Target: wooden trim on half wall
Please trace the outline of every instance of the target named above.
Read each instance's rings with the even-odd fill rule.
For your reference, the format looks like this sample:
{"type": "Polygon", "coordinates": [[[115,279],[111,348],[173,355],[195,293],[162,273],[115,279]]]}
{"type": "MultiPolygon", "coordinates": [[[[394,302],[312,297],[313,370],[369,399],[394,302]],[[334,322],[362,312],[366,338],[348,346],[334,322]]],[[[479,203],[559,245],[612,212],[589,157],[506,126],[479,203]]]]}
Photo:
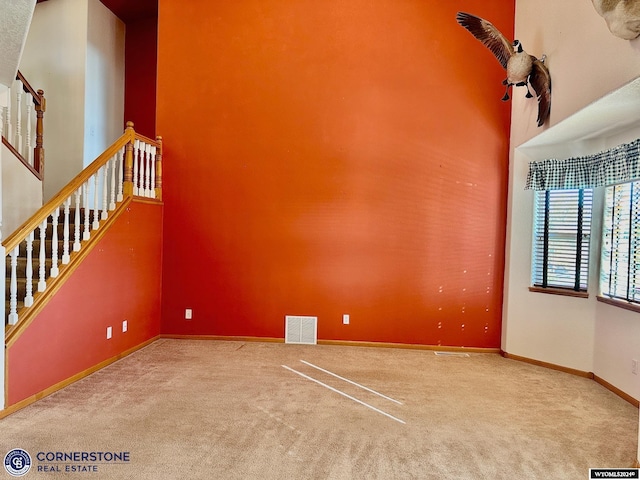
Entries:
{"type": "Polygon", "coordinates": [[[636,399],[630,395],[616,387],[600,377],[594,374],[593,378],[596,382],[604,387],[627,401],[636,407],[640,409],[640,400],[636,399]]]}
{"type": "Polygon", "coordinates": [[[0,419],[4,418],[34,403],[39,400],[52,394],[90,375],[127,356],[155,342],[160,337],[156,336],[142,343],[124,351],[117,355],[101,362],[91,367],[53,385],[44,390],[14,404],[9,406],[5,409],[0,411],[0,419]]]}
{"type": "MultiPolygon", "coordinates": [[[[501,349],[494,348],[454,347],[413,344],[356,341],[334,340],[319,340],[316,342],[319,345],[355,346],[360,347],[395,348],[453,352],[501,354],[501,349]]],[[[283,338],[261,337],[233,336],[207,335],[195,335],[161,334],[159,338],[174,339],[205,340],[240,341],[251,342],[285,343],[283,338]]]]}
{"type": "Polygon", "coordinates": [[[586,378],[593,379],[595,375],[591,372],[588,372],[576,369],[574,369],[546,362],[529,358],[511,354],[501,351],[501,355],[506,358],[523,362],[528,363],[546,368],[560,371],[574,375],[586,378]]]}
{"type": "Polygon", "coordinates": [[[333,340],[318,340],[319,345],[355,346],[362,347],[393,348],[424,350],[449,352],[470,353],[481,353],[500,354],[502,350],[494,348],[459,347],[430,345],[414,344],[389,343],[381,342],[352,341],[333,340]]]}
{"type": "Polygon", "coordinates": [[[640,401],[632,396],[621,390],[593,373],[561,366],[554,364],[507,353],[507,352],[501,350],[501,355],[505,358],[532,364],[538,366],[555,370],[582,377],[591,379],[617,395],[637,408],[640,406],[640,401]]]}
{"type": "Polygon", "coordinates": [[[283,338],[237,336],[204,335],[193,335],[161,334],[158,338],[165,339],[194,340],[212,340],[229,341],[252,342],[281,343],[285,343],[283,338]]]}

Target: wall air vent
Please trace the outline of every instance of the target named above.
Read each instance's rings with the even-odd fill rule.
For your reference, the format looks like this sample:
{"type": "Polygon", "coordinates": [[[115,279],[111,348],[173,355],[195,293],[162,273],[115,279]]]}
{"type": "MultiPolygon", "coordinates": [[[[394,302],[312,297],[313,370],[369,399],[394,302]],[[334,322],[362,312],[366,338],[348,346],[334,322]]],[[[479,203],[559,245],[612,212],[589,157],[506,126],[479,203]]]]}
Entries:
{"type": "Polygon", "coordinates": [[[305,316],[285,316],[285,343],[298,344],[317,344],[317,317],[305,316]]]}

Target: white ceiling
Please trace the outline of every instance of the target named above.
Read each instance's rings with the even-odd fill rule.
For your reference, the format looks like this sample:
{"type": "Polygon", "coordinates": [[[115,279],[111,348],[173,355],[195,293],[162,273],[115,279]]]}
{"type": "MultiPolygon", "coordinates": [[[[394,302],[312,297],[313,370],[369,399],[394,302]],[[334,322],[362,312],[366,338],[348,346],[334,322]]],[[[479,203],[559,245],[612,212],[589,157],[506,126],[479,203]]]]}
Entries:
{"type": "Polygon", "coordinates": [[[28,32],[36,2],[36,0],[0,0],[0,83],[6,86],[10,86],[16,76],[24,45],[28,32]]]}

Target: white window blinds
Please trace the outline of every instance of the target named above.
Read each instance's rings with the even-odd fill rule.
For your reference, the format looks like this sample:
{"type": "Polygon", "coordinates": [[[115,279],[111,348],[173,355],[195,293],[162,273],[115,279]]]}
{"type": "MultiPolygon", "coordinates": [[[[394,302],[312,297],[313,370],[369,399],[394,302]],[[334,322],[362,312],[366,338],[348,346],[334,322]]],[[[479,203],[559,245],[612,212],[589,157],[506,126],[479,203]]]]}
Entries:
{"type": "Polygon", "coordinates": [[[632,302],[640,302],[640,181],[612,186],[606,188],[603,224],[600,288],[603,295],[632,302]]]}
{"type": "Polygon", "coordinates": [[[532,266],[532,282],[534,286],[545,288],[551,287],[571,289],[577,291],[586,291],[588,285],[589,250],[591,227],[591,220],[593,191],[589,189],[574,189],[570,190],[551,190],[535,192],[534,232],[532,266]]]}

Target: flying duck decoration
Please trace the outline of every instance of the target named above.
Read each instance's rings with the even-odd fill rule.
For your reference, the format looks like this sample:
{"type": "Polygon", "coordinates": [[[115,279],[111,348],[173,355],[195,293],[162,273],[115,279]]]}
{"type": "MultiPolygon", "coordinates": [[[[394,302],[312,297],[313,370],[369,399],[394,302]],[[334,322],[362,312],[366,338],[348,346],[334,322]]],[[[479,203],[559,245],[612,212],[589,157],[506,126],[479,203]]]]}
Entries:
{"type": "Polygon", "coordinates": [[[509,98],[509,88],[513,86],[525,86],[527,90],[526,98],[533,98],[530,87],[534,90],[538,103],[538,112],[537,123],[538,127],[542,126],[549,117],[551,102],[551,79],[548,69],[544,63],[546,56],[544,55],[539,59],[525,52],[519,40],[515,40],[512,44],[496,27],[486,20],[468,13],[458,12],[456,16],[457,22],[488,48],[498,60],[507,73],[507,78],[502,82],[506,87],[505,96],[501,99],[506,102],[509,98]]]}

